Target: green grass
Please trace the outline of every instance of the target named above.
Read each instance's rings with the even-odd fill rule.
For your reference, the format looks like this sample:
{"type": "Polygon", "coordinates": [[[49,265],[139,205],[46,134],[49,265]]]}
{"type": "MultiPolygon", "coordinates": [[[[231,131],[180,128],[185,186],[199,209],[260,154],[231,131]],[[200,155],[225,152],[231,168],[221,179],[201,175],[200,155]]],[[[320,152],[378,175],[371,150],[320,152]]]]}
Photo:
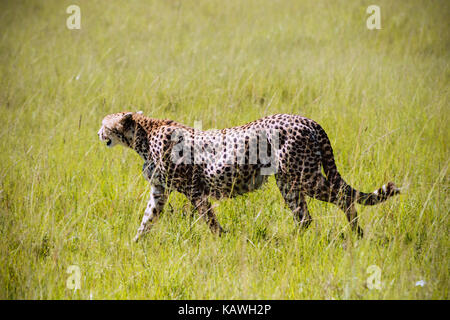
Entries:
{"type": "Polygon", "coordinates": [[[448,299],[449,279],[449,105],[450,5],[448,1],[196,1],[1,1],[0,6],[0,227],[0,299],[8,299],[350,299],[448,299]],[[141,243],[132,243],[146,204],[149,187],[141,175],[141,160],[135,152],[121,148],[107,149],[96,136],[104,115],[125,110],[143,110],[146,115],[158,118],[170,118],[191,126],[201,120],[205,129],[239,125],[273,113],[296,113],[312,118],[325,127],[333,146],[338,167],[345,180],[361,191],[372,191],[391,180],[406,188],[401,196],[374,207],[357,206],[365,237],[359,241],[349,230],[344,214],[336,207],[312,200],[308,204],[314,221],[306,232],[299,232],[272,178],[262,189],[238,198],[215,202],[218,219],[229,232],[224,238],[213,237],[205,223],[189,215],[192,209],[183,195],[173,193],[160,221],[141,243]],[[66,29],[66,6],[77,3],[81,9],[81,30],[66,29]],[[373,3],[381,6],[381,30],[366,29],[367,7],[373,3]],[[66,288],[67,270],[72,264],[81,267],[81,289],[74,291],[66,288]],[[376,264],[381,270],[382,290],[366,288],[367,268],[376,264]],[[427,281],[423,287],[414,285],[419,280],[427,281]]]}

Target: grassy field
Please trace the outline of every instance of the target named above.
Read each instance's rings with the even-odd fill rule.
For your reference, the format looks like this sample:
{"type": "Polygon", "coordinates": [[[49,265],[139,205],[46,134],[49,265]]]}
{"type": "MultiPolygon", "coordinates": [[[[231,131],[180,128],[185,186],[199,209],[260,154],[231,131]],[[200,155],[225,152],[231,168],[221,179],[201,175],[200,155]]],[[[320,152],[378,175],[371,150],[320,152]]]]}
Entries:
{"type": "Polygon", "coordinates": [[[446,1],[255,1],[0,1],[0,234],[0,299],[449,299],[449,163],[450,3],[446,1]],[[340,173],[353,187],[370,192],[390,180],[405,188],[403,194],[375,207],[357,207],[366,236],[360,240],[350,232],[345,216],[337,207],[313,200],[307,201],[314,220],[308,231],[299,232],[272,178],[261,190],[233,199],[215,202],[218,219],[229,232],[224,238],[213,237],[205,223],[190,215],[192,208],[184,195],[173,193],[160,221],[141,243],[132,243],[148,199],[149,187],[141,175],[142,161],[135,152],[119,147],[108,150],[96,135],[104,115],[125,110],[141,110],[150,117],[174,119],[191,126],[201,120],[204,130],[239,125],[273,113],[295,113],[317,120],[329,134],[340,173]],[[373,3],[381,7],[381,30],[366,29],[367,7],[373,3]],[[68,30],[66,7],[73,3],[81,7],[81,30],[68,30]],[[81,289],[68,289],[69,266],[79,266],[81,289]],[[369,286],[374,275],[381,281],[379,289],[369,286]],[[372,273],[371,265],[377,266],[380,273],[372,273]]]}

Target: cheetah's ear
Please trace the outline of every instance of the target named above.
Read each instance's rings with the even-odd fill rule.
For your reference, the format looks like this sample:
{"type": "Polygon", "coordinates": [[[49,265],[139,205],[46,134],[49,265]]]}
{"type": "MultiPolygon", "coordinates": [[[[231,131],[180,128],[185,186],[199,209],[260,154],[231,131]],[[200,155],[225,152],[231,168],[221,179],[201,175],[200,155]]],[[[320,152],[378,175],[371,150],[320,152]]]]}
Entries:
{"type": "Polygon", "coordinates": [[[127,127],[131,124],[132,120],[133,113],[132,112],[128,112],[124,114],[120,120],[120,124],[121,123],[123,127],[127,127]]]}
{"type": "Polygon", "coordinates": [[[133,112],[129,112],[125,113],[122,117],[123,118],[119,120],[123,121],[126,121],[132,118],[133,116],[133,112]]]}

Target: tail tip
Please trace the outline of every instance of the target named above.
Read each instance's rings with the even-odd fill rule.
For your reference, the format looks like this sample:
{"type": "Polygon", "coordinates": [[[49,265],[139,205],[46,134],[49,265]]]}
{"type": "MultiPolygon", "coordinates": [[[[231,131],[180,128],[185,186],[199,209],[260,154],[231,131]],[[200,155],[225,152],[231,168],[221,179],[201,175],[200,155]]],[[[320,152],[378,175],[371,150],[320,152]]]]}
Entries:
{"type": "Polygon", "coordinates": [[[396,186],[393,182],[388,182],[388,184],[383,186],[383,190],[387,195],[392,196],[398,194],[400,194],[401,189],[397,187],[396,186]]]}

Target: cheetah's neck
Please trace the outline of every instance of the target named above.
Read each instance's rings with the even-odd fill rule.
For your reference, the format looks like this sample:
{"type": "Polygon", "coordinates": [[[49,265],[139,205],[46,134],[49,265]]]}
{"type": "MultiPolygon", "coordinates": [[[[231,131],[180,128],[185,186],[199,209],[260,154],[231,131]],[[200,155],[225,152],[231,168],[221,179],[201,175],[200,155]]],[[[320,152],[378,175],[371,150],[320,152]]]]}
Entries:
{"type": "Polygon", "coordinates": [[[134,137],[132,142],[129,145],[130,148],[136,151],[139,155],[144,161],[148,161],[149,157],[149,145],[148,141],[149,135],[146,129],[138,119],[135,119],[134,133],[134,137]]]}

